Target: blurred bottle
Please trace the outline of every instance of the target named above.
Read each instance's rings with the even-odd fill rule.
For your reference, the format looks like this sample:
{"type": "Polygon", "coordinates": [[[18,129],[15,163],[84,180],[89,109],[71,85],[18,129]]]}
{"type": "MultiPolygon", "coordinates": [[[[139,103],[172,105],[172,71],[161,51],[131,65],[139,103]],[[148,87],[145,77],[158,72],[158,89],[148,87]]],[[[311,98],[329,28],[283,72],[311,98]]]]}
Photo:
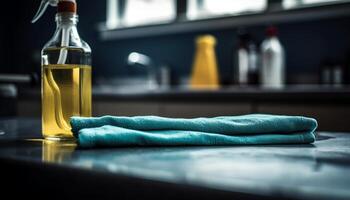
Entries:
{"type": "Polygon", "coordinates": [[[238,45],[238,49],[234,52],[235,56],[233,56],[237,59],[235,59],[234,76],[234,82],[239,85],[244,85],[248,84],[248,79],[249,59],[249,55],[248,42],[250,39],[250,35],[245,32],[241,30],[240,30],[238,34],[238,40],[239,38],[238,45]]]}
{"type": "Polygon", "coordinates": [[[331,85],[332,81],[332,64],[329,62],[328,61],[324,62],[321,66],[320,75],[320,83],[323,85],[327,86],[331,85]]]}
{"type": "Polygon", "coordinates": [[[350,46],[346,54],[346,57],[344,67],[345,65],[344,70],[344,82],[346,85],[350,85],[350,46]]]}
{"type": "Polygon", "coordinates": [[[336,64],[335,66],[334,64],[333,71],[333,86],[337,87],[341,87],[344,83],[344,70],[342,65],[338,64],[336,64]]]}
{"type": "Polygon", "coordinates": [[[192,73],[190,80],[190,87],[198,89],[214,89],[219,88],[219,78],[215,50],[214,48],[216,44],[216,40],[214,36],[210,35],[199,36],[196,40],[196,50],[192,73]]]}
{"type": "Polygon", "coordinates": [[[251,40],[248,46],[248,50],[249,54],[248,61],[249,65],[248,72],[248,84],[253,85],[257,85],[259,81],[259,67],[258,69],[259,63],[259,54],[258,52],[256,43],[252,40],[251,40]]]}
{"type": "Polygon", "coordinates": [[[170,81],[171,83],[171,74],[170,67],[164,64],[162,64],[161,66],[160,64],[158,75],[159,76],[158,79],[160,89],[169,89],[171,84],[170,81]]]}
{"type": "Polygon", "coordinates": [[[247,33],[244,31],[240,30],[239,32],[239,36],[238,49],[234,51],[235,57],[234,78],[234,82],[239,85],[254,85],[258,83],[258,56],[257,47],[253,40],[252,39],[251,35],[247,33]]]}
{"type": "Polygon", "coordinates": [[[266,33],[266,38],[263,42],[261,46],[262,60],[261,79],[261,83],[263,87],[281,88],[285,85],[285,56],[284,49],[277,36],[278,32],[276,27],[271,26],[267,28],[266,33]]]}
{"type": "Polygon", "coordinates": [[[323,62],[322,66],[321,64],[320,78],[320,82],[322,85],[329,86],[339,87],[344,85],[345,83],[346,85],[346,69],[345,65],[347,64],[343,64],[338,62],[333,62],[328,60],[325,62],[323,62]]]}
{"type": "Polygon", "coordinates": [[[345,68],[344,72],[345,76],[344,77],[345,83],[346,85],[350,85],[350,46],[348,52],[346,55],[347,55],[346,57],[345,68]]]}

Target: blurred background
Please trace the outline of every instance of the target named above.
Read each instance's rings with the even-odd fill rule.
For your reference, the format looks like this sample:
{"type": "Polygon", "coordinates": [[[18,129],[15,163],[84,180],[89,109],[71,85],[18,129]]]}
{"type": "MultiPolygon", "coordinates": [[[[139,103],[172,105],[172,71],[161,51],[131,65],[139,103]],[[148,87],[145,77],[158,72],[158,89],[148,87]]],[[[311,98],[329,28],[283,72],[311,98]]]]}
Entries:
{"type": "MultiPolygon", "coordinates": [[[[350,117],[350,90],[348,85],[350,81],[350,1],[346,0],[162,0],[114,0],[78,1],[79,35],[92,47],[93,87],[93,114],[97,116],[109,114],[118,115],[158,115],[172,117],[204,117],[258,113],[266,113],[310,116],[319,120],[320,130],[341,131],[350,131],[347,121],[350,117]],[[263,87],[270,81],[281,81],[270,87],[263,87]],[[268,46],[276,51],[267,51],[268,46]],[[199,91],[195,84],[199,83],[199,91]]],[[[2,20],[2,26],[7,28],[0,32],[0,55],[1,59],[0,76],[0,116],[40,117],[41,113],[40,91],[41,49],[52,36],[56,27],[54,19],[55,9],[51,9],[35,24],[29,23],[41,1],[33,0],[19,3],[11,1],[17,12],[8,20],[2,20]]]]}

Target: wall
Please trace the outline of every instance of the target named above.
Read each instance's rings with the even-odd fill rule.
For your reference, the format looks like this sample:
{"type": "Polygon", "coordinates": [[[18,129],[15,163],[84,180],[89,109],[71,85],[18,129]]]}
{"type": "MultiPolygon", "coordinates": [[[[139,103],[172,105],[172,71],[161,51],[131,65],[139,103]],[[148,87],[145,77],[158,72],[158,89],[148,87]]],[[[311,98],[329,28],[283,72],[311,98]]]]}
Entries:
{"type": "MultiPolygon", "coordinates": [[[[78,1],[80,18],[79,31],[82,38],[90,44],[93,50],[93,63],[95,80],[100,77],[117,77],[137,73],[134,69],[126,66],[125,60],[129,52],[136,51],[144,53],[169,64],[178,76],[185,76],[190,73],[194,50],[194,40],[196,36],[205,32],[181,34],[114,41],[102,41],[98,40],[97,24],[105,20],[105,1],[78,1]]],[[[318,68],[323,61],[330,60],[345,62],[350,46],[350,17],[344,18],[331,19],[298,23],[282,24],[278,25],[280,32],[280,38],[287,51],[287,70],[289,83],[298,81],[315,83],[317,79],[318,68]]],[[[40,49],[49,39],[53,33],[55,25],[54,20],[54,9],[50,9],[37,24],[31,24],[30,21],[40,1],[24,1],[18,11],[18,15],[14,15],[12,21],[3,20],[5,27],[9,27],[9,31],[1,31],[0,49],[3,68],[0,68],[0,73],[26,73],[34,71],[40,72],[40,49]]],[[[216,36],[218,41],[217,50],[218,61],[223,82],[229,82],[232,78],[232,51],[237,44],[236,35],[236,28],[231,29],[209,32],[216,36]]],[[[247,27],[259,43],[264,39],[264,26],[247,27]]]]}

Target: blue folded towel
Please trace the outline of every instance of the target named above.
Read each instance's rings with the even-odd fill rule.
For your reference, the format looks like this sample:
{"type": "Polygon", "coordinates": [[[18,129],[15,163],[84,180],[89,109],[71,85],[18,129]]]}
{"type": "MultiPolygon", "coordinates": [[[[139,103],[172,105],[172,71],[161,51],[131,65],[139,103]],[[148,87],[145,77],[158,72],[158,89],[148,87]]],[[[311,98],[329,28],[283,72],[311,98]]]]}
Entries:
{"type": "Polygon", "coordinates": [[[79,146],[84,147],[111,146],[167,146],[190,145],[244,145],[267,144],[286,144],[311,143],[315,141],[315,137],[314,132],[317,127],[317,121],[311,118],[296,116],[266,115],[259,114],[251,114],[253,115],[233,116],[228,116],[209,118],[196,118],[192,119],[172,118],[168,118],[153,116],[121,117],[112,116],[94,117],[71,117],[71,124],[74,135],[78,140],[79,146]]]}

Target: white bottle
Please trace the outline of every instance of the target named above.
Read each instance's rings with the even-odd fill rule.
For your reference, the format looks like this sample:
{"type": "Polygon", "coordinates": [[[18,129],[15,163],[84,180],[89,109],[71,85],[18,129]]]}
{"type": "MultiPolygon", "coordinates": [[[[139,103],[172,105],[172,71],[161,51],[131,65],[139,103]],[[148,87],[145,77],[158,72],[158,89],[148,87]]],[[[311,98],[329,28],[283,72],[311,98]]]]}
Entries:
{"type": "Polygon", "coordinates": [[[239,48],[238,51],[238,65],[237,69],[238,73],[237,73],[238,75],[237,80],[238,78],[238,84],[243,85],[249,84],[248,83],[248,76],[249,62],[249,58],[248,49],[244,48],[239,48]]]}
{"type": "Polygon", "coordinates": [[[247,85],[248,83],[249,60],[249,53],[248,44],[250,39],[250,35],[243,30],[239,30],[238,36],[239,34],[238,49],[233,53],[235,53],[235,57],[234,76],[234,82],[238,84],[239,85],[247,85]]]}
{"type": "Polygon", "coordinates": [[[263,87],[274,88],[282,88],[285,84],[285,56],[284,49],[279,40],[277,36],[277,29],[274,27],[269,27],[266,32],[267,38],[263,42],[261,46],[262,60],[262,67],[260,72],[261,74],[261,84],[263,87]]]}

